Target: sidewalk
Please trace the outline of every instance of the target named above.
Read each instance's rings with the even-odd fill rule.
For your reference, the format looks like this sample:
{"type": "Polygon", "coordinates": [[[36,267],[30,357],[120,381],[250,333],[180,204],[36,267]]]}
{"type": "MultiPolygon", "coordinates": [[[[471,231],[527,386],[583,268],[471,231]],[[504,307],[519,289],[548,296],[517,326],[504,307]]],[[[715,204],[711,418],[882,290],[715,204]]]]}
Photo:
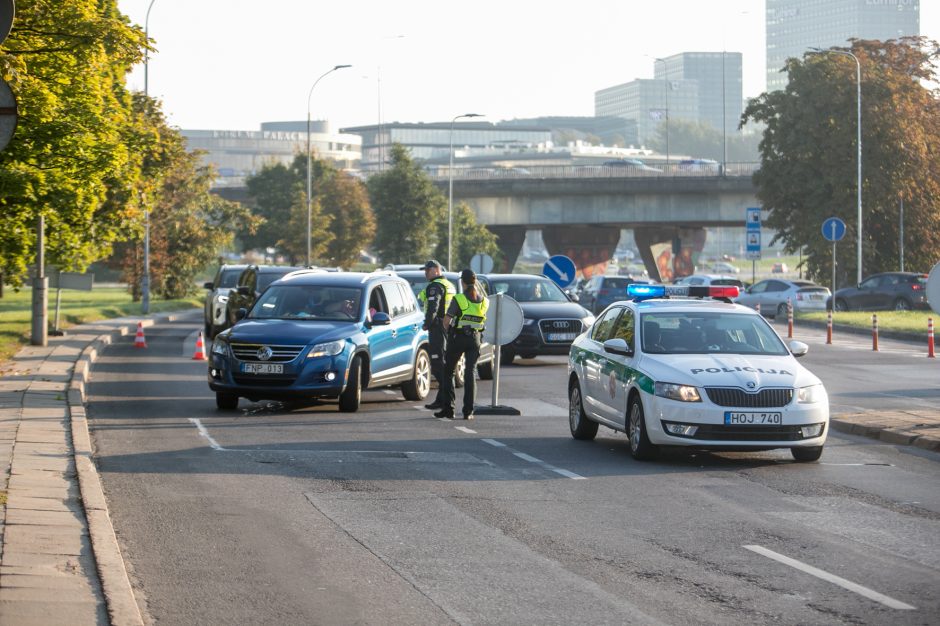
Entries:
{"type": "MultiPolygon", "coordinates": [[[[50,337],[48,347],[24,347],[11,361],[0,363],[0,587],[0,624],[7,626],[60,624],[83,625],[101,624],[140,625],[143,621],[125,570],[93,459],[84,406],[84,387],[90,367],[101,348],[123,336],[133,336],[138,320],[146,327],[193,313],[189,311],[146,319],[124,318],[70,328],[66,337],[50,337]]],[[[831,420],[832,429],[876,438],[887,442],[940,451],[940,409],[844,415],[831,420]]]]}

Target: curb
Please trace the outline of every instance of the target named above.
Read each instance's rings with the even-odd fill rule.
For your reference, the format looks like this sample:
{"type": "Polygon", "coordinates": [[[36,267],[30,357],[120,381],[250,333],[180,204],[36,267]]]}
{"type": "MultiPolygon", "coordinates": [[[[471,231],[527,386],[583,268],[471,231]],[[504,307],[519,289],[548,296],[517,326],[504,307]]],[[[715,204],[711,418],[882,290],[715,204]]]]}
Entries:
{"type": "Polygon", "coordinates": [[[922,435],[901,429],[867,425],[855,423],[837,418],[830,418],[830,428],[845,433],[858,435],[897,445],[906,445],[934,452],[940,452],[940,437],[922,435]]]}
{"type": "MultiPolygon", "coordinates": [[[[74,458],[81,498],[88,526],[96,566],[111,624],[143,626],[144,622],[131,585],[110,517],[98,472],[93,459],[93,454],[85,407],[85,389],[90,373],[90,366],[96,361],[101,348],[112,344],[117,337],[127,336],[135,332],[137,320],[98,336],[83,349],[73,369],[68,389],[67,404],[70,423],[74,458]]],[[[171,313],[139,321],[146,328],[158,322],[171,322],[186,314],[171,313]]]]}

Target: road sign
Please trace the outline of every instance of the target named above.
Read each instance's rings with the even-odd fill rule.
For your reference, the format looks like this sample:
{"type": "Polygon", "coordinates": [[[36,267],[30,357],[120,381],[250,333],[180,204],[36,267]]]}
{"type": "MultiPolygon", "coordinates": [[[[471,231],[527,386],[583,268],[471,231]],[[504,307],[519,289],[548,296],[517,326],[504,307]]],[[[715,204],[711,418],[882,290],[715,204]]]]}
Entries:
{"type": "Polygon", "coordinates": [[[846,225],[842,219],[835,217],[830,217],[823,222],[821,230],[825,239],[829,241],[834,242],[842,240],[846,231],[846,225]]]}
{"type": "Polygon", "coordinates": [[[505,294],[495,294],[488,298],[490,302],[483,336],[483,340],[494,345],[507,345],[516,339],[523,329],[524,317],[523,310],[516,300],[505,294]]]}
{"type": "Polygon", "coordinates": [[[574,262],[568,257],[563,255],[554,255],[547,260],[543,267],[543,274],[563,289],[568,287],[574,283],[576,278],[576,270],[574,262]]]}
{"type": "Polygon", "coordinates": [[[9,34],[13,24],[15,12],[14,0],[0,0],[0,42],[4,41],[9,34]]]}
{"type": "Polygon", "coordinates": [[[759,231],[761,227],[761,209],[758,207],[750,207],[746,209],[746,230],[750,231],[757,230],[759,231]]]}
{"type": "Polygon", "coordinates": [[[484,253],[478,253],[473,256],[470,263],[470,269],[479,274],[481,273],[485,274],[490,272],[493,270],[494,264],[492,257],[484,253]]]}
{"type": "Polygon", "coordinates": [[[933,267],[928,276],[926,292],[928,303],[935,313],[940,314],[940,262],[933,267]]]}
{"type": "Polygon", "coordinates": [[[8,84],[0,79],[0,150],[2,150],[8,145],[14,134],[17,124],[17,103],[14,95],[8,84]]]}
{"type": "Polygon", "coordinates": [[[761,234],[760,230],[746,230],[746,246],[747,258],[760,258],[761,246],[761,234]],[[756,254],[756,257],[752,256],[756,254]]]}

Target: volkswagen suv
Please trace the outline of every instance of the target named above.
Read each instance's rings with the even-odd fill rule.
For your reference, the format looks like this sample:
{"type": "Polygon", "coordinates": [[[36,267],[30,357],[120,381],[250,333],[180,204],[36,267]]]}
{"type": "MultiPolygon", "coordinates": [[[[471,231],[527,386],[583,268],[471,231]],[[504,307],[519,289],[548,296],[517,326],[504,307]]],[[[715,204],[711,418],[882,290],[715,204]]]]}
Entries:
{"type": "Polygon", "coordinates": [[[427,397],[430,385],[430,364],[427,332],[422,330],[423,317],[409,283],[389,272],[363,273],[331,273],[302,269],[272,283],[259,297],[249,311],[240,313],[236,325],[218,334],[212,344],[208,374],[209,387],[216,392],[216,406],[224,411],[236,409],[240,397],[254,402],[264,399],[284,400],[337,399],[341,412],[356,412],[360,406],[362,389],[399,385],[406,400],[418,401],[427,397]]]}

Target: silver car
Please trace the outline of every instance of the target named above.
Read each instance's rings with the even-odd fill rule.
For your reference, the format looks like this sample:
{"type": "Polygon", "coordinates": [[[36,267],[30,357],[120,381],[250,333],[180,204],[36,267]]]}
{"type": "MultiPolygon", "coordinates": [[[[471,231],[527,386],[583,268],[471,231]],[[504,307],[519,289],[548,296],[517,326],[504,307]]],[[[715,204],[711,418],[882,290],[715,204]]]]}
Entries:
{"type": "Polygon", "coordinates": [[[803,311],[825,311],[830,292],[828,288],[808,281],[779,279],[775,278],[759,281],[741,293],[735,302],[756,309],[759,303],[761,312],[764,316],[778,318],[785,318],[787,314],[787,304],[788,298],[792,304],[794,312],[803,311]]]}

